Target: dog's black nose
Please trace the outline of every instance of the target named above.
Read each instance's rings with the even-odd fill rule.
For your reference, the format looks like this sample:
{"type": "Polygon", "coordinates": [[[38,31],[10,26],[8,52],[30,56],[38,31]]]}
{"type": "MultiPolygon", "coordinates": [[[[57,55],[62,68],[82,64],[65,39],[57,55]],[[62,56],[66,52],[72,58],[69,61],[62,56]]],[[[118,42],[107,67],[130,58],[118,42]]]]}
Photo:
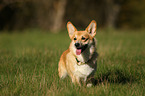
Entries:
{"type": "Polygon", "coordinates": [[[79,43],[75,43],[75,46],[78,47],[81,45],[79,43]]]}

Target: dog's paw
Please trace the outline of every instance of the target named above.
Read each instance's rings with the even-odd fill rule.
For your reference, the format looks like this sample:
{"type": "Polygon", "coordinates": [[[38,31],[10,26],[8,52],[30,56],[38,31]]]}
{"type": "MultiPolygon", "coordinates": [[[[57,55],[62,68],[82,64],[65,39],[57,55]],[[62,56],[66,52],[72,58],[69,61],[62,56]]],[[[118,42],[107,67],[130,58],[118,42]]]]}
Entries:
{"type": "Polygon", "coordinates": [[[88,83],[87,86],[88,87],[92,87],[92,83],[88,83]]]}

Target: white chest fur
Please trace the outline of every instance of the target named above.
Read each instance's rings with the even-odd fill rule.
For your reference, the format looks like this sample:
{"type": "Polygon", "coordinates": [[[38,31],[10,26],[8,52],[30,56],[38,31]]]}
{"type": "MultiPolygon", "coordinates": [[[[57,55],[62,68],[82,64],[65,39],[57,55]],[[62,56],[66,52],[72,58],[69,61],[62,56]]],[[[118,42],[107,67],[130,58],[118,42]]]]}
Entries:
{"type": "Polygon", "coordinates": [[[93,71],[94,69],[89,66],[90,65],[85,64],[78,66],[80,65],[75,64],[75,68],[74,75],[79,76],[77,77],[85,78],[90,75],[93,71]]]}

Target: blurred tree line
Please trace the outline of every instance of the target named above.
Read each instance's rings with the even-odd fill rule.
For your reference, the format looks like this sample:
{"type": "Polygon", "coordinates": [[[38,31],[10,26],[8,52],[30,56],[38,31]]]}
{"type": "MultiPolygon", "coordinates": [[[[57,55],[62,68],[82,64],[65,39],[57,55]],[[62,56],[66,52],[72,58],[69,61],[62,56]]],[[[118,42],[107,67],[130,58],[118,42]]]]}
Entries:
{"type": "Polygon", "coordinates": [[[80,28],[85,28],[92,19],[96,20],[98,24],[99,27],[123,28],[140,28],[144,27],[145,23],[145,0],[40,0],[0,0],[0,30],[13,30],[17,29],[34,28],[38,28],[46,30],[50,30],[54,32],[58,30],[64,29],[67,21],[70,21],[75,25],[80,28]]]}

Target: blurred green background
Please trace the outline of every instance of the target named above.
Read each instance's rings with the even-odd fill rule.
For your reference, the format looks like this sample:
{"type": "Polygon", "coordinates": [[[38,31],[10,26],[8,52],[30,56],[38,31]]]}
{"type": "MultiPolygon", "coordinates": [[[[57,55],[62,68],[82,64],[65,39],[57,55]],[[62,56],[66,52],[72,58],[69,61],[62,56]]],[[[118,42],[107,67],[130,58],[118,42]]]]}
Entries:
{"type": "Polygon", "coordinates": [[[129,29],[133,29],[144,28],[145,22],[145,0],[40,0],[1,0],[0,3],[0,30],[13,30],[31,28],[37,28],[45,30],[51,30],[51,32],[58,32],[58,30],[66,29],[65,28],[65,26],[68,21],[70,21],[79,28],[83,28],[84,29],[89,23],[92,19],[96,20],[99,28],[110,28],[129,29]]]}
{"type": "Polygon", "coordinates": [[[145,27],[144,29],[145,21],[145,0],[0,0],[0,96],[145,96],[145,51],[145,27]],[[90,88],[75,86],[71,83],[71,79],[67,77],[65,80],[60,80],[58,76],[58,65],[59,59],[64,50],[68,48],[71,41],[69,38],[66,28],[66,23],[70,21],[79,29],[85,29],[91,21],[92,19],[96,20],[98,28],[95,38],[97,38],[97,51],[99,55],[97,63],[97,70],[95,74],[95,78],[97,82],[96,86],[90,88]]]}

